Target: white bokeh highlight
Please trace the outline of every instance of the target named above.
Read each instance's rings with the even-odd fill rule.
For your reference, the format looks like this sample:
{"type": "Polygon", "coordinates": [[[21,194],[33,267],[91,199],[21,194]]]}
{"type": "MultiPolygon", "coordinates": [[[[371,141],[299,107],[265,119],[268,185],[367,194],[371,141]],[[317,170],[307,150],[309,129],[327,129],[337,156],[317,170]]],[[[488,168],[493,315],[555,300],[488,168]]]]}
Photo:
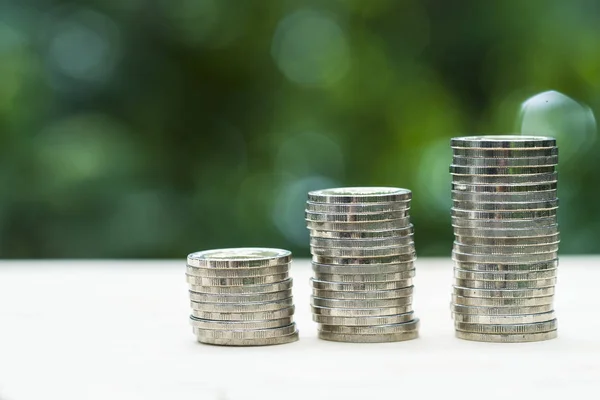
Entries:
{"type": "Polygon", "coordinates": [[[540,93],[523,102],[517,122],[520,133],[526,135],[549,136],[555,137],[560,150],[560,161],[567,161],[577,156],[579,152],[586,150],[596,140],[596,118],[589,107],[559,92],[553,90],[540,93]]]}

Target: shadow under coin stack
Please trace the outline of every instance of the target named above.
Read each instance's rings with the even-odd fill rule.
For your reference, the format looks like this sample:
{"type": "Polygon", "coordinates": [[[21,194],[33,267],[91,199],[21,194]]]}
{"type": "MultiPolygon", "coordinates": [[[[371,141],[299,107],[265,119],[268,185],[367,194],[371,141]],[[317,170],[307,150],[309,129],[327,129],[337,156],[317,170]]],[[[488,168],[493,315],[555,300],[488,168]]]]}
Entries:
{"type": "Polygon", "coordinates": [[[403,341],[418,337],[419,319],[415,318],[412,306],[413,284],[412,279],[415,275],[414,263],[416,256],[413,238],[413,226],[410,222],[409,212],[412,193],[407,189],[378,187],[338,188],[309,192],[305,215],[311,238],[312,267],[315,277],[311,279],[312,289],[311,303],[314,321],[319,323],[319,338],[332,341],[369,343],[403,341]]]}
{"type": "Polygon", "coordinates": [[[292,294],[292,280],[289,276],[291,261],[291,253],[286,250],[263,248],[236,248],[202,251],[188,255],[186,278],[189,284],[192,313],[190,321],[198,341],[206,344],[237,346],[257,346],[289,343],[298,340],[298,332],[293,321],[294,309],[292,294]]]}
{"type": "Polygon", "coordinates": [[[451,305],[457,337],[468,340],[492,342],[525,342],[547,340],[557,337],[557,321],[553,307],[558,261],[559,232],[557,221],[557,174],[558,152],[555,139],[546,137],[516,136],[482,136],[456,138],[452,139],[453,163],[450,168],[452,176],[452,222],[455,238],[453,249],[454,271],[454,285],[451,305]]]}

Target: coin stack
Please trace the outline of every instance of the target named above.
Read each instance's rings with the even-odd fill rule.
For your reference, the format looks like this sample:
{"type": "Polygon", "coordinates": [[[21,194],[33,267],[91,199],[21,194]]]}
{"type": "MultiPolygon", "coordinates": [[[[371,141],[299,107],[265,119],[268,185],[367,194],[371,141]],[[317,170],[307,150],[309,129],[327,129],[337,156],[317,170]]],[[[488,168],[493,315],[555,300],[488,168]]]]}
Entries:
{"type": "Polygon", "coordinates": [[[419,319],[415,318],[412,306],[413,284],[412,279],[415,275],[414,263],[416,256],[413,238],[413,226],[410,222],[409,212],[412,193],[407,189],[380,187],[360,187],[327,189],[309,192],[305,215],[310,236],[313,271],[311,305],[314,321],[319,324],[319,338],[332,341],[369,343],[403,341],[418,337],[419,319]]]}
{"type": "Polygon", "coordinates": [[[559,232],[557,221],[558,200],[557,195],[557,174],[558,150],[554,138],[520,136],[487,136],[455,138],[451,140],[453,163],[450,168],[452,179],[452,222],[455,238],[453,249],[454,271],[454,284],[451,305],[457,337],[468,340],[492,342],[525,342],[546,340],[557,337],[557,321],[553,307],[558,261],[559,232]]]}
{"type": "Polygon", "coordinates": [[[292,293],[292,280],[289,276],[291,261],[291,253],[286,250],[263,248],[231,248],[196,252],[187,256],[186,278],[189,285],[192,312],[190,322],[198,341],[206,344],[237,346],[257,346],[289,343],[298,340],[298,332],[293,321],[294,309],[292,293]]]}

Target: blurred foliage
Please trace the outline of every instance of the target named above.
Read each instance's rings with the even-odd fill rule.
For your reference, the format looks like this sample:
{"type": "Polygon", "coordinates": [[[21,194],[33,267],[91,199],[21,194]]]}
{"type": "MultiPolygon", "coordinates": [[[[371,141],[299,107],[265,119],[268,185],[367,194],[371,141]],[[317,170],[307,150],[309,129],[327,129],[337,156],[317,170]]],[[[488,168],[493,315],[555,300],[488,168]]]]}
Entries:
{"type": "MultiPolygon", "coordinates": [[[[215,247],[264,246],[288,248],[298,256],[308,256],[308,236],[302,216],[307,190],[333,186],[383,185],[406,187],[414,191],[413,212],[418,256],[449,256],[453,239],[450,223],[449,137],[470,134],[514,132],[521,103],[538,93],[554,89],[587,105],[596,116],[600,110],[600,3],[594,0],[463,1],[359,0],[87,0],[65,1],[0,0],[0,256],[4,258],[180,258],[193,251],[215,247]]],[[[560,178],[562,253],[600,253],[596,234],[600,231],[598,141],[593,137],[575,153],[561,159],[560,178]]],[[[558,129],[559,144],[578,140],[579,131],[566,124],[558,129]]]]}

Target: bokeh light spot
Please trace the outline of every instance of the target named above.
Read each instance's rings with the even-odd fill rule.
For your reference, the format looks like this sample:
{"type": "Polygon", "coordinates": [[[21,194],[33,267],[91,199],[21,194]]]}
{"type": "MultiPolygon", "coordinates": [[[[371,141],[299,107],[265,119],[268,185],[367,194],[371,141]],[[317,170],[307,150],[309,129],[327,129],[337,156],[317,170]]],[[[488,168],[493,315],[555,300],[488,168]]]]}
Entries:
{"type": "Polygon", "coordinates": [[[52,25],[48,53],[51,64],[56,70],[66,76],[76,80],[93,82],[107,80],[113,70],[117,57],[119,37],[117,28],[111,19],[106,16],[91,10],[77,10],[56,19],[52,25]]]}
{"type": "Polygon", "coordinates": [[[518,126],[522,134],[531,135],[543,135],[556,137],[560,151],[561,161],[569,160],[579,152],[587,148],[594,142],[596,135],[596,121],[593,113],[590,108],[557,91],[545,91],[530,98],[523,103],[518,118],[518,126]]]}
{"type": "Polygon", "coordinates": [[[346,34],[335,20],[324,13],[312,10],[302,10],[292,13],[281,20],[274,35],[271,51],[272,56],[281,72],[291,81],[302,85],[315,86],[327,86],[340,80],[346,73],[350,66],[350,49],[346,34]]]}
{"type": "Polygon", "coordinates": [[[312,176],[302,179],[296,180],[290,179],[286,179],[283,187],[278,193],[272,215],[272,219],[279,230],[287,239],[295,245],[305,248],[309,248],[309,235],[304,218],[304,211],[308,191],[340,186],[337,182],[328,178],[317,176],[312,176]]]}
{"type": "Polygon", "coordinates": [[[128,132],[126,128],[113,119],[105,115],[97,114],[82,114],[65,117],[50,124],[36,137],[37,151],[35,156],[41,170],[48,179],[48,183],[57,186],[68,186],[108,176],[114,179],[127,174],[136,164],[138,160],[126,140],[128,132]]]}

